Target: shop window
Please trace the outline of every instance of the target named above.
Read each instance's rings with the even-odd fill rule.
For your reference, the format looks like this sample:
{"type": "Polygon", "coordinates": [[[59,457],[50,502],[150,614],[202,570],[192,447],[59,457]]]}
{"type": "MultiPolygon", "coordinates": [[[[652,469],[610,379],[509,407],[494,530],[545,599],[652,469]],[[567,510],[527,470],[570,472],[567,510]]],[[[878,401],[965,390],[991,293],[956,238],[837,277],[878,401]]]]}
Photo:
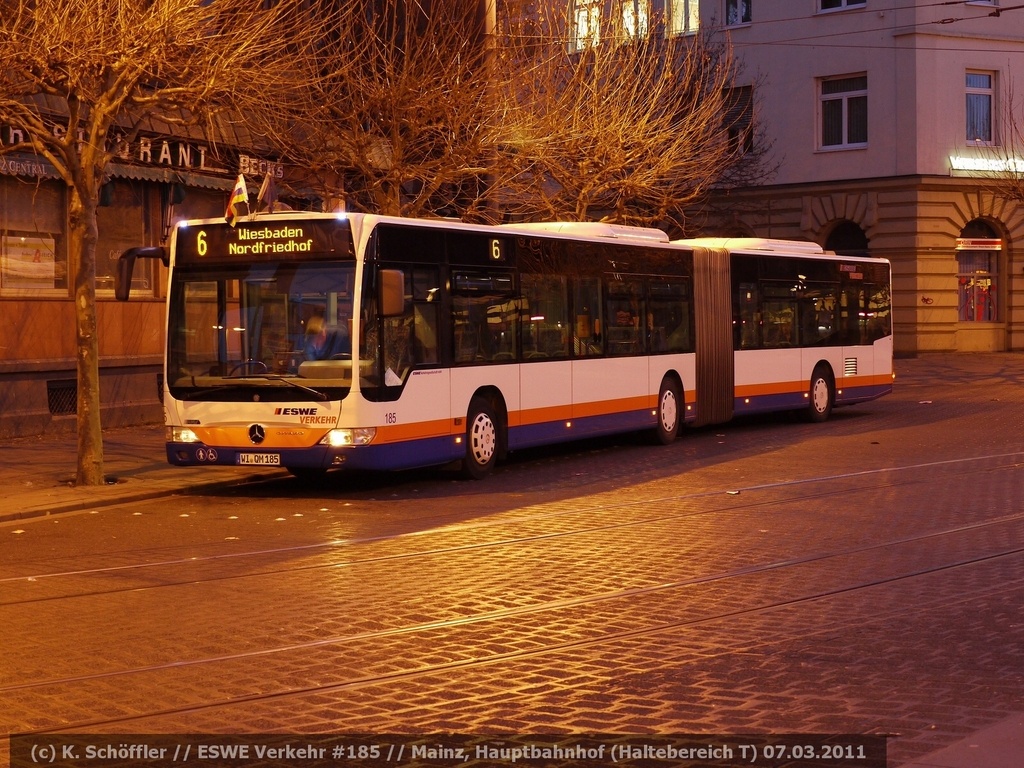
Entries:
{"type": "Polygon", "coordinates": [[[962,231],[957,247],[958,319],[962,322],[994,322],[999,319],[998,294],[998,275],[1001,241],[994,230],[984,221],[976,220],[969,223],[962,231]]]}
{"type": "Polygon", "coordinates": [[[996,298],[997,278],[997,251],[959,251],[957,255],[958,269],[958,298],[959,320],[963,322],[992,322],[998,319],[998,310],[996,298]]]}
{"type": "MultiPolygon", "coordinates": [[[[126,249],[146,244],[144,188],[142,183],[113,179],[105,182],[101,195],[101,205],[97,208],[98,237],[96,257],[96,286],[99,291],[113,291],[117,260],[126,249]]],[[[152,259],[144,259],[137,262],[132,279],[132,291],[145,291],[151,296],[153,291],[153,277],[156,261],[152,259]]]]}
{"type": "Polygon", "coordinates": [[[65,194],[63,184],[41,180],[29,181],[15,178],[0,177],[0,291],[5,295],[46,295],[67,296],[69,281],[65,231],[65,194]]]}

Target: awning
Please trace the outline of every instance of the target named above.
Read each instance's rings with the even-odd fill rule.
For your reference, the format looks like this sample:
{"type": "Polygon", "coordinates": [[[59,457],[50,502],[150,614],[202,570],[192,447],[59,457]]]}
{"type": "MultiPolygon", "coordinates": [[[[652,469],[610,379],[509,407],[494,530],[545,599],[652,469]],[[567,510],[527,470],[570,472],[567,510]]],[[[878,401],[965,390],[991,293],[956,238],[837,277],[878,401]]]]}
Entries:
{"type": "Polygon", "coordinates": [[[60,178],[58,173],[48,161],[38,155],[25,153],[9,153],[0,155],[0,174],[14,176],[21,176],[33,178],[52,179],[60,178]]]}
{"type": "Polygon", "coordinates": [[[113,162],[107,167],[110,177],[159,182],[171,184],[180,184],[190,187],[230,191],[235,181],[234,177],[205,174],[173,168],[128,164],[113,162]]]}

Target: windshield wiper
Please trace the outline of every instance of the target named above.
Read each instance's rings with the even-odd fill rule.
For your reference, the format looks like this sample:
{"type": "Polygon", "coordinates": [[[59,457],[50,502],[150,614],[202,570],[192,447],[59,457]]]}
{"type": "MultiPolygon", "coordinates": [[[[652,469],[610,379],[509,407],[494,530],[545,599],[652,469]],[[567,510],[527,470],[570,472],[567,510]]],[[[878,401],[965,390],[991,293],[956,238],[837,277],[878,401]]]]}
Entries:
{"type": "MultiPolygon", "coordinates": [[[[315,399],[321,401],[326,401],[330,398],[321,391],[298,383],[291,379],[278,374],[251,374],[245,376],[229,377],[236,381],[240,379],[252,379],[257,378],[272,381],[279,381],[304,391],[315,399]]],[[[243,390],[246,385],[234,382],[230,384],[209,386],[195,389],[189,393],[190,399],[198,397],[205,397],[243,390]]],[[[197,387],[194,375],[192,381],[192,386],[197,387]]]]}
{"type": "Polygon", "coordinates": [[[279,374],[253,374],[245,378],[258,378],[266,380],[282,382],[299,389],[309,394],[318,400],[325,401],[329,399],[326,394],[318,390],[304,385],[297,382],[292,379],[279,374]]]}

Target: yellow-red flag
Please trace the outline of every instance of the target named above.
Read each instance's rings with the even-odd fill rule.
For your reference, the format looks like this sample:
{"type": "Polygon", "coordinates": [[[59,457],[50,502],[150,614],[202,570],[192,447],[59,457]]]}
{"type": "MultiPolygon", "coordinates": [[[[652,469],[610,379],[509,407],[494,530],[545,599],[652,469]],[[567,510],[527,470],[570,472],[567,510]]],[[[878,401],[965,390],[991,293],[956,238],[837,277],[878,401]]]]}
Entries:
{"type": "Polygon", "coordinates": [[[233,227],[235,226],[239,217],[243,214],[239,210],[239,206],[244,205],[246,215],[248,212],[248,195],[244,175],[239,174],[230,197],[225,214],[226,221],[233,227]]]}

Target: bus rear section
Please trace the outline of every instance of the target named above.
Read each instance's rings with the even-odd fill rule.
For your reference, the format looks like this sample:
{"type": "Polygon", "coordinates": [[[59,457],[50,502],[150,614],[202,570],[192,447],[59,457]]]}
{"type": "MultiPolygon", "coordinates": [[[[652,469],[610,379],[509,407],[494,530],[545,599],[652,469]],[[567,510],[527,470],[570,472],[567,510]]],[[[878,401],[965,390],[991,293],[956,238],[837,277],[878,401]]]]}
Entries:
{"type": "Polygon", "coordinates": [[[750,239],[682,241],[695,248],[696,284],[706,286],[697,301],[709,311],[711,330],[702,334],[698,319],[698,423],[718,423],[738,415],[787,410],[802,410],[812,421],[824,421],[834,408],[872,400],[891,392],[893,384],[890,268],[886,260],[824,253],[816,244],[750,239]],[[723,340],[720,333],[728,326],[730,339],[723,340]]]}

